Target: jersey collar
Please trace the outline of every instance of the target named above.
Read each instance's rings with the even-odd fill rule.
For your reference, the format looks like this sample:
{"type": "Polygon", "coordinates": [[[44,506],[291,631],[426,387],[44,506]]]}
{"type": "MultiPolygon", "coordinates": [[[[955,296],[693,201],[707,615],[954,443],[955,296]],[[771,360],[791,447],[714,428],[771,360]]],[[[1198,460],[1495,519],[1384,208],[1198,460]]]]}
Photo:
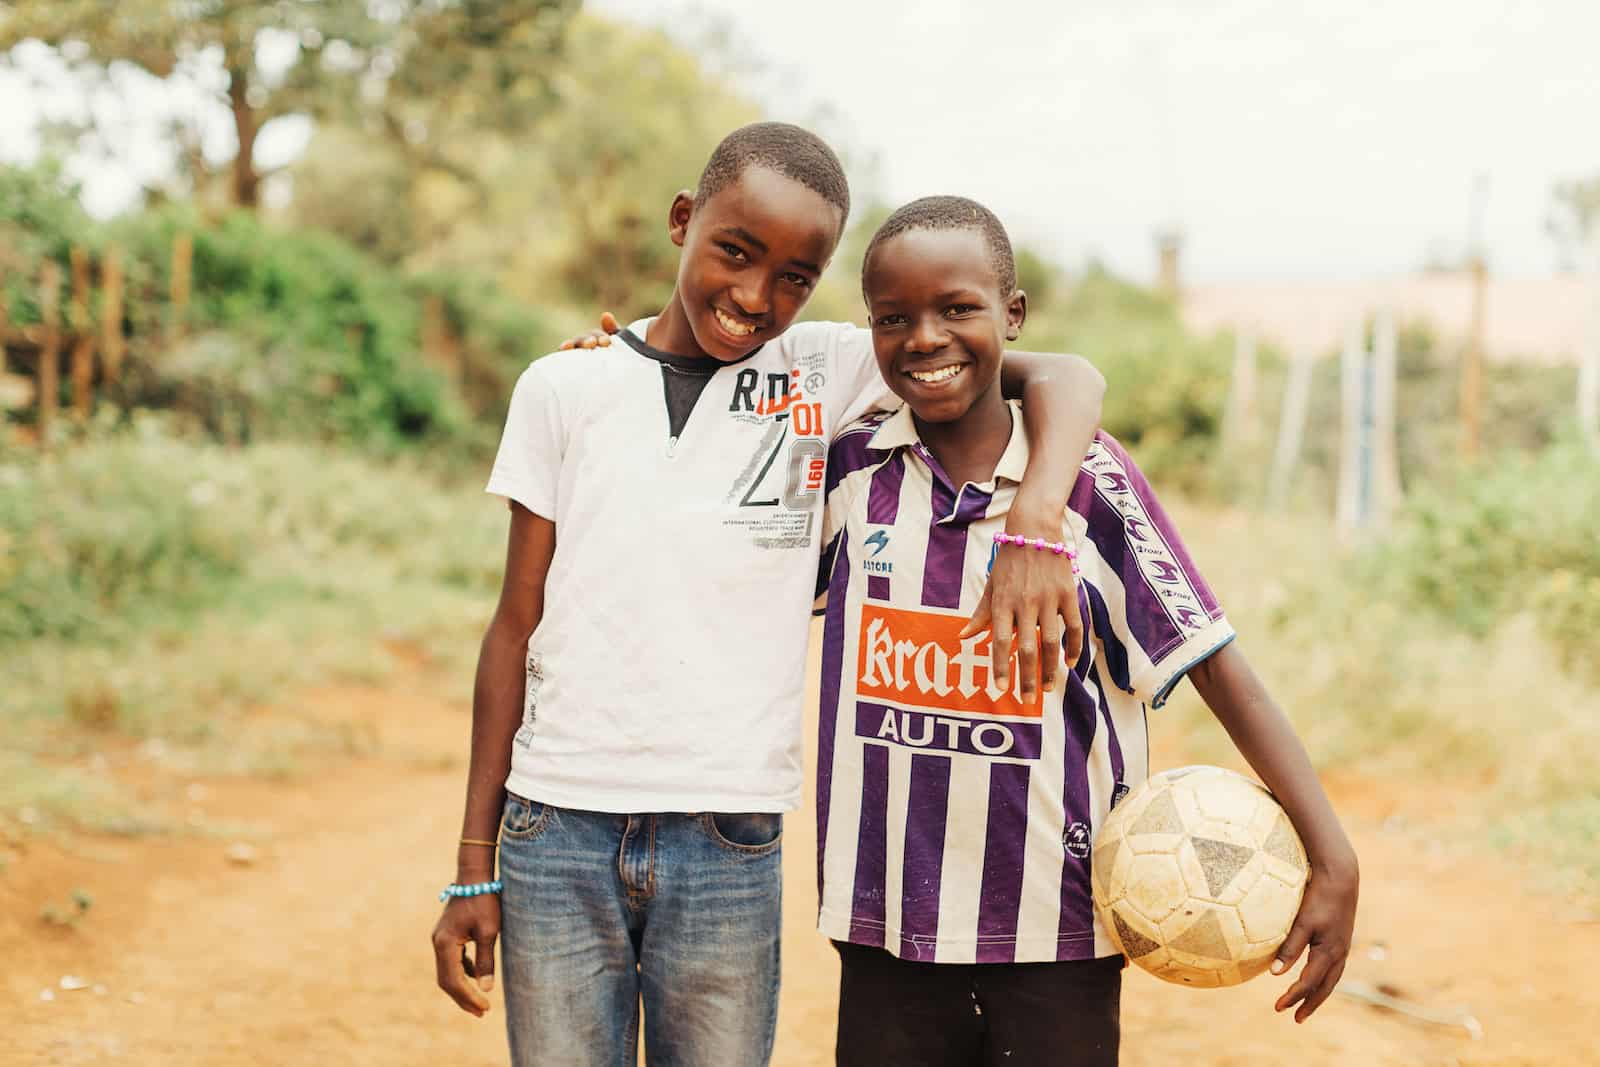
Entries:
{"type": "MultiPolygon", "coordinates": [[[[1016,401],[1006,401],[1012,413],[1012,428],[1009,440],[995,468],[995,478],[1021,483],[1030,455],[1020,403],[1016,401]]],[[[909,405],[903,405],[878,426],[869,442],[869,448],[878,451],[893,451],[905,448],[918,448],[922,443],[909,405]]]]}

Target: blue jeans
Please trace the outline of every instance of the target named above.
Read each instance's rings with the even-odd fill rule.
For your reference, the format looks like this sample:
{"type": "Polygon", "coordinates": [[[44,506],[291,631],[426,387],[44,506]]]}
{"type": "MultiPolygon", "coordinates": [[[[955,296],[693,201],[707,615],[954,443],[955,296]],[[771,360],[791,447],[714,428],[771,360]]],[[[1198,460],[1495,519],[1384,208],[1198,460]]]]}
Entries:
{"type": "Polygon", "coordinates": [[[514,1067],[636,1067],[642,998],[647,1062],[652,1067],[762,1067],[770,1060],[776,1024],[781,916],[781,816],[773,814],[605,814],[558,808],[508,794],[502,822],[499,876],[503,879],[501,953],[511,1057],[514,1067]]]}

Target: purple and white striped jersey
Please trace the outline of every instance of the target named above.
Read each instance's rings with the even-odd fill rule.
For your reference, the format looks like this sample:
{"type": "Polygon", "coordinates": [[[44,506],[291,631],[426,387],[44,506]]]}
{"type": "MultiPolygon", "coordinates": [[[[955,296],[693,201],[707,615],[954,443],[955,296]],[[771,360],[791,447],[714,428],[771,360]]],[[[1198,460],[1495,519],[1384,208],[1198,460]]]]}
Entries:
{"type": "Polygon", "coordinates": [[[822,661],[818,760],[819,928],[831,938],[884,948],[902,958],[941,962],[1028,962],[1091,958],[1116,952],[1092,914],[1090,872],[1091,837],[1114,803],[1148,775],[1145,705],[1159,706],[1187,669],[1230,641],[1234,633],[1142,474],[1116,440],[1101,432],[1082,466],[1064,521],[1065,537],[1079,546],[1086,647],[1054,691],[1024,705],[1016,669],[1008,690],[991,682],[989,635],[957,636],[982,594],[993,547],[1026,467],[1028,451],[1019,407],[1013,405],[1013,434],[990,483],[953,486],[918,437],[909,407],[859,421],[834,440],[829,461],[822,576],[827,595],[822,661]]]}

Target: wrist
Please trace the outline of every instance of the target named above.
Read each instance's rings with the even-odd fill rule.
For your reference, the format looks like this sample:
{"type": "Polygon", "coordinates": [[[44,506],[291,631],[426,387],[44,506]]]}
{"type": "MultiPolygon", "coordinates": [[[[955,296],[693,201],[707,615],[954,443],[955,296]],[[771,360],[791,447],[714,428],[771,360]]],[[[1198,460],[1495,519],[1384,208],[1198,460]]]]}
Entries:
{"type": "Polygon", "coordinates": [[[1356,854],[1347,841],[1333,847],[1313,850],[1308,858],[1312,878],[1335,884],[1356,884],[1359,879],[1359,868],[1356,854]]]}
{"type": "Polygon", "coordinates": [[[454,881],[459,884],[470,884],[490,881],[494,880],[496,867],[493,855],[484,856],[458,856],[454,881]]]}
{"type": "Polygon", "coordinates": [[[1020,488],[1007,514],[1006,531],[1013,533],[1022,533],[1032,536],[1045,536],[1052,540],[1058,538],[1062,529],[1065,504],[1046,498],[1046,494],[1025,494],[1020,488]]]}

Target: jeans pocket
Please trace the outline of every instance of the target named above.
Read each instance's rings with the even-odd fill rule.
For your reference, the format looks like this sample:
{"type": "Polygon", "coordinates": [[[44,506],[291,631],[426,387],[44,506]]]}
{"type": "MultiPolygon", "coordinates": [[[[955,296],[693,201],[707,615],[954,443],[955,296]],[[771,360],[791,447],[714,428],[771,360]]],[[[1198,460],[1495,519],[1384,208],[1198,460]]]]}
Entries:
{"type": "Polygon", "coordinates": [[[508,792],[504,804],[501,825],[501,837],[526,841],[535,838],[546,829],[555,811],[554,807],[524,798],[508,792]]]}
{"type": "Polygon", "coordinates": [[[718,845],[728,850],[745,855],[764,855],[777,851],[782,839],[782,815],[767,813],[707,813],[701,815],[700,820],[705,833],[718,845]]]}

